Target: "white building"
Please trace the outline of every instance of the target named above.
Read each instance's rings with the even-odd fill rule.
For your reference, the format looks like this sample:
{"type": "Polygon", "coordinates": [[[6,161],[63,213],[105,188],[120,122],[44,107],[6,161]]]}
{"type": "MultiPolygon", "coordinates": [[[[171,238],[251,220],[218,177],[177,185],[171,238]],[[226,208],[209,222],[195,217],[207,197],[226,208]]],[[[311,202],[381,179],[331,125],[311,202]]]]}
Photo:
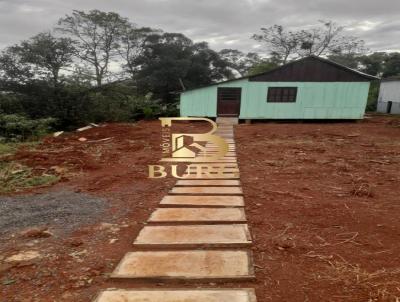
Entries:
{"type": "Polygon", "coordinates": [[[381,83],[379,96],[377,106],[377,112],[392,114],[400,114],[400,77],[395,77],[393,78],[383,79],[381,83]]]}

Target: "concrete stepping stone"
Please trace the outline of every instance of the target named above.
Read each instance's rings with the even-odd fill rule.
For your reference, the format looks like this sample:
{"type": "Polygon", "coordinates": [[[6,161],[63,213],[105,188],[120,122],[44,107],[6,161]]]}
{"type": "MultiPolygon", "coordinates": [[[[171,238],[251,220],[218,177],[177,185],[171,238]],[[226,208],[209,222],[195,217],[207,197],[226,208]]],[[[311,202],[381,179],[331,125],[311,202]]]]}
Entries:
{"type": "Polygon", "coordinates": [[[251,244],[251,239],[247,224],[229,224],[227,225],[193,225],[171,226],[146,226],[143,228],[134,242],[135,246],[150,248],[181,247],[210,246],[246,246],[251,244]]]}
{"type": "Polygon", "coordinates": [[[176,186],[238,186],[240,185],[240,181],[238,180],[178,180],[176,184],[176,186]]]}
{"type": "Polygon", "coordinates": [[[201,177],[197,177],[197,173],[186,173],[188,176],[184,178],[189,179],[240,179],[240,174],[238,173],[225,173],[221,175],[222,174],[211,174],[213,175],[206,174],[202,174],[201,177]]]}
{"type": "Polygon", "coordinates": [[[212,160],[208,160],[201,163],[207,164],[208,163],[235,163],[237,162],[236,159],[230,159],[222,158],[220,159],[212,160]]]}
{"type": "Polygon", "coordinates": [[[171,206],[192,206],[202,207],[207,206],[216,207],[243,207],[244,205],[243,196],[190,196],[172,195],[168,195],[163,198],[160,205],[171,206]]]}
{"type": "Polygon", "coordinates": [[[241,289],[178,289],[180,290],[172,289],[161,289],[157,290],[145,289],[109,289],[101,292],[94,302],[256,302],[256,297],[253,289],[246,289],[241,289]]]}
{"type": "Polygon", "coordinates": [[[148,221],[151,222],[186,222],[184,223],[192,222],[196,223],[203,222],[229,223],[232,222],[246,222],[246,219],[244,211],[242,208],[157,208],[151,215],[148,221]]]}
{"type": "Polygon", "coordinates": [[[205,194],[209,195],[220,194],[226,195],[233,194],[237,195],[238,194],[242,194],[242,189],[239,187],[174,187],[170,190],[170,194],[205,194]]]}
{"type": "Polygon", "coordinates": [[[146,251],[128,252],[121,261],[111,275],[112,278],[152,279],[182,279],[186,280],[195,279],[212,279],[216,281],[225,281],[222,279],[248,279],[254,277],[251,255],[249,251],[237,250],[185,250],[183,251],[146,251]]]}
{"type": "Polygon", "coordinates": [[[199,175],[195,172],[186,172],[185,175],[184,179],[188,180],[195,179],[238,179],[240,178],[240,174],[237,170],[237,172],[234,171],[230,172],[226,171],[222,171],[222,173],[203,173],[199,175]]]}

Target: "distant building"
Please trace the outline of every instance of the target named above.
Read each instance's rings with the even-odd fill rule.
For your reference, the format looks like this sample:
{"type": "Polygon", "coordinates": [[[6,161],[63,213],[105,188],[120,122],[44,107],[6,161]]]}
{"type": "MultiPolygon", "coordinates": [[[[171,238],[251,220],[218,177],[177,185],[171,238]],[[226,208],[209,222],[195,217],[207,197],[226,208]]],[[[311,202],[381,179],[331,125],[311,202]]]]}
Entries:
{"type": "Polygon", "coordinates": [[[378,101],[377,107],[377,111],[381,113],[396,114],[400,114],[400,77],[393,77],[391,78],[383,79],[381,83],[378,101]]]}
{"type": "Polygon", "coordinates": [[[365,74],[329,60],[313,56],[311,56],[284,65],[268,72],[213,84],[205,87],[185,91],[180,94],[180,106],[181,116],[208,117],[236,117],[240,119],[363,119],[368,97],[370,82],[379,78],[365,74]]]}

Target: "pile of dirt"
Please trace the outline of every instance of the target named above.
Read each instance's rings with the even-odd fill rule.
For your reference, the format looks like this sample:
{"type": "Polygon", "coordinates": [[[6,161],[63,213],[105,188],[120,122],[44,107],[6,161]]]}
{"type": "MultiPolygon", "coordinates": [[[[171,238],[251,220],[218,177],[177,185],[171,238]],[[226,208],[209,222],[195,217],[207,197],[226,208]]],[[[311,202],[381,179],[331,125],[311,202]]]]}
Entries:
{"type": "MultiPolygon", "coordinates": [[[[153,144],[147,139],[153,136],[158,138],[160,130],[159,122],[141,122],[133,124],[127,123],[123,124],[106,124],[79,132],[65,133],[57,137],[49,136],[43,139],[37,148],[33,150],[21,148],[8,160],[17,161],[32,168],[36,171],[49,173],[63,176],[63,180],[67,180],[72,173],[77,172],[85,172],[100,169],[112,162],[117,161],[123,158],[125,153],[140,151],[153,144]]],[[[154,144],[159,143],[159,141],[155,139],[154,144]]]]}

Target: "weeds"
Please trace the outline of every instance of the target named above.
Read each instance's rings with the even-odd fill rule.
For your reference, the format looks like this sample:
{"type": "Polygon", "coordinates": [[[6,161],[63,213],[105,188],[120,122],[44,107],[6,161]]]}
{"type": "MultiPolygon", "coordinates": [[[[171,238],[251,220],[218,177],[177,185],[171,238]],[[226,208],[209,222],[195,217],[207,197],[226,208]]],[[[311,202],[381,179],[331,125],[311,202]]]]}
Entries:
{"type": "Polygon", "coordinates": [[[52,184],[58,181],[60,177],[53,175],[44,173],[40,175],[36,175],[31,168],[18,164],[14,162],[0,162],[0,193],[7,193],[35,187],[40,186],[52,184]]]}
{"type": "Polygon", "coordinates": [[[39,142],[40,141],[35,141],[37,142],[33,142],[15,143],[1,143],[0,141],[0,156],[11,155],[15,153],[20,147],[31,149],[35,147],[39,142]]]}

